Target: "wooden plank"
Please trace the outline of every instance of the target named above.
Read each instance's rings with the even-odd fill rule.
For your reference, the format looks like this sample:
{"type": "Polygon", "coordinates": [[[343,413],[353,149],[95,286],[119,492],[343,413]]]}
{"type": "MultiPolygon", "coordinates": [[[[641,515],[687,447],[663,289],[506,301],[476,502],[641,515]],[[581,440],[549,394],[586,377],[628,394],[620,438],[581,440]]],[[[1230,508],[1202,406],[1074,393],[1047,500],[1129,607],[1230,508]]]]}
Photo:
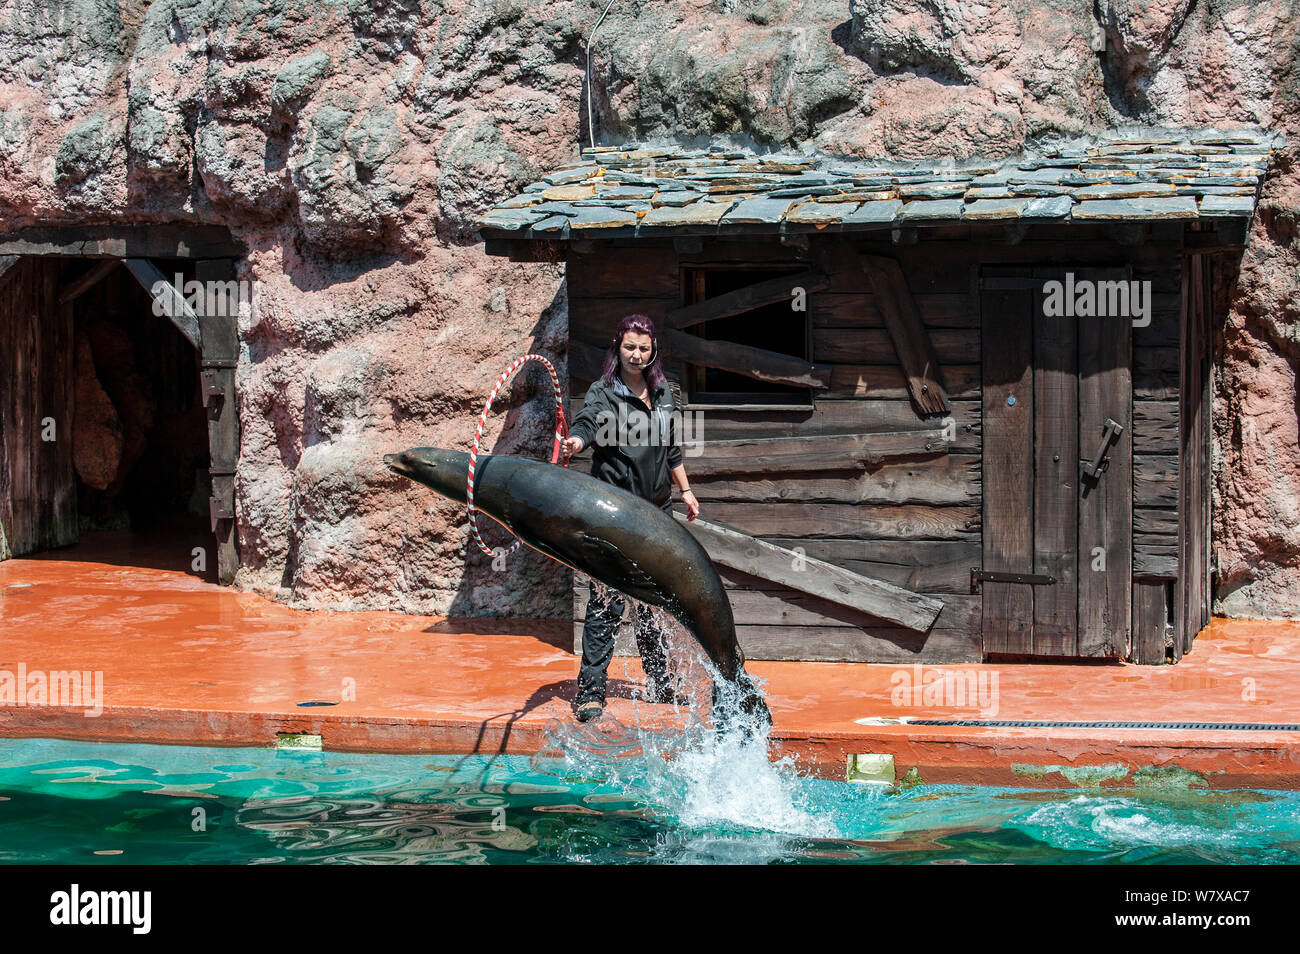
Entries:
{"type": "Polygon", "coordinates": [[[1212,304],[1210,261],[1207,256],[1198,254],[1187,258],[1187,311],[1182,330],[1181,394],[1179,420],[1179,452],[1181,484],[1178,512],[1178,533],[1181,575],[1178,592],[1180,630],[1174,637],[1184,653],[1191,651],[1193,641],[1209,617],[1208,540],[1210,530],[1209,519],[1208,455],[1209,433],[1207,414],[1209,403],[1208,380],[1208,312],[1212,304]]]}
{"type": "MultiPolygon", "coordinates": [[[[883,329],[861,328],[812,328],[814,360],[830,364],[884,363],[897,358],[898,353],[889,332],[883,329]]],[[[936,357],[936,364],[969,363],[979,355],[980,334],[974,329],[935,329],[927,335],[936,357]]]]}
{"type": "Polygon", "coordinates": [[[701,442],[699,456],[693,454],[686,459],[687,472],[695,476],[711,476],[727,474],[769,474],[786,471],[812,472],[826,470],[854,470],[900,457],[931,453],[944,453],[944,432],[940,429],[915,429],[903,432],[785,437],[701,442]]]}
{"type": "MultiPolygon", "coordinates": [[[[1126,658],[1130,654],[1132,609],[1131,568],[1134,515],[1132,502],[1133,418],[1131,375],[1132,323],[1129,317],[1115,316],[1079,322],[1079,459],[1092,460],[1110,418],[1125,427],[1108,452],[1110,467],[1096,480],[1083,477],[1079,506],[1078,656],[1126,658]]],[[[1085,269],[1080,277],[1097,281],[1127,280],[1127,269],[1085,269]]]]}
{"type": "MultiPolygon", "coordinates": [[[[820,292],[810,299],[812,326],[823,328],[884,328],[885,324],[878,299],[870,293],[848,293],[840,291],[837,284],[834,290],[820,292]]],[[[968,293],[913,294],[917,309],[926,328],[979,329],[978,300],[968,293]]],[[[945,367],[945,380],[949,370],[945,367]]]]}
{"type": "MultiPolygon", "coordinates": [[[[978,632],[936,626],[925,634],[881,624],[868,630],[839,627],[806,627],[751,625],[736,626],[737,640],[747,660],[795,660],[821,662],[847,662],[897,664],[977,663],[982,661],[978,632]]],[[[637,650],[629,627],[622,627],[615,644],[614,654],[621,656],[637,655],[637,650]]],[[[581,654],[582,622],[574,622],[574,653],[581,654]]]]}
{"type": "MultiPolygon", "coordinates": [[[[790,590],[774,591],[731,589],[728,593],[736,625],[840,627],[867,630],[880,627],[880,620],[873,615],[812,595],[790,590]]],[[[979,609],[977,597],[946,595],[939,604],[949,611],[943,629],[977,629],[979,609]]]]}
{"type": "Polygon", "coordinates": [[[1179,534],[1179,509],[1142,507],[1133,509],[1133,526],[1136,533],[1163,537],[1172,540],[1177,539],[1179,534]]]}
{"type": "Polygon", "coordinates": [[[700,519],[687,522],[682,514],[677,515],[716,562],[864,612],[912,630],[926,630],[935,620],[944,603],[877,580],[872,579],[814,559],[809,559],[726,526],[700,519]]]}
{"type": "Polygon", "coordinates": [[[918,413],[922,415],[947,413],[948,405],[941,367],[899,264],[895,259],[876,256],[864,256],[864,266],[870,270],[869,277],[881,314],[907,379],[909,392],[918,413]]]}
{"type": "Polygon", "coordinates": [[[93,287],[115,270],[120,264],[119,260],[113,259],[103,259],[94,263],[89,269],[73,282],[69,284],[59,297],[58,302],[61,306],[70,303],[93,287]]]}
{"type": "Polygon", "coordinates": [[[678,256],[671,248],[609,248],[603,244],[595,252],[583,254],[571,253],[565,268],[571,296],[587,298],[658,298],[671,300],[675,304],[681,302],[680,271],[678,256]]]}
{"type": "Polygon", "coordinates": [[[40,438],[40,412],[35,405],[38,395],[41,361],[39,334],[39,315],[33,292],[37,264],[35,259],[25,258],[15,267],[10,286],[10,320],[14,322],[11,389],[12,395],[10,457],[12,494],[14,503],[9,541],[14,556],[30,553],[38,548],[34,514],[39,505],[39,488],[34,469],[35,457],[40,438]]]}
{"type": "Polygon", "coordinates": [[[748,660],[790,660],[900,664],[978,663],[982,661],[978,634],[952,629],[934,629],[924,635],[901,629],[889,630],[882,628],[871,632],[823,627],[737,626],[737,638],[748,660]]]}
{"type": "Polygon", "coordinates": [[[209,364],[237,362],[239,357],[238,322],[239,297],[240,293],[235,261],[228,259],[203,259],[195,263],[196,279],[207,289],[199,308],[203,362],[209,364]]]}
{"type": "Polygon", "coordinates": [[[809,270],[760,281],[742,288],[670,310],[665,316],[663,328],[681,330],[710,320],[737,315],[763,306],[793,299],[799,288],[808,294],[827,288],[830,284],[830,278],[821,270],[809,270]]]}
{"type": "Polygon", "coordinates": [[[980,461],[977,455],[944,455],[885,463],[859,473],[821,475],[810,477],[764,474],[747,477],[714,478],[703,474],[693,458],[687,460],[692,487],[700,501],[745,501],[758,502],[784,500],[861,504],[892,504],[915,503],[942,504],[973,504],[980,499],[980,461]]]}
{"type": "Polygon", "coordinates": [[[571,296],[569,302],[569,327],[571,337],[576,336],[603,350],[609,345],[623,317],[633,314],[642,314],[654,321],[657,329],[662,329],[665,312],[673,305],[672,301],[632,297],[610,298],[584,297],[571,296]]]}
{"type": "MultiPolygon", "coordinates": [[[[1032,354],[1034,299],[1029,291],[982,292],[983,339],[991,345],[983,351],[983,471],[984,479],[982,568],[993,571],[1028,572],[1033,564],[1033,478],[1032,425],[1034,409],[1032,354]]],[[[984,653],[1032,653],[1034,590],[1027,584],[985,583],[980,587],[983,601],[982,634],[984,653]]]]}
{"type": "MultiPolygon", "coordinates": [[[[875,401],[837,401],[819,402],[810,410],[763,410],[757,414],[753,411],[697,406],[691,409],[693,438],[715,441],[786,437],[806,438],[810,436],[852,433],[872,434],[936,429],[945,430],[954,438],[947,447],[949,453],[980,453],[982,425],[980,401],[954,401],[950,417],[931,421],[932,428],[918,428],[914,410],[909,401],[875,401]]],[[[581,411],[582,399],[575,396],[570,400],[571,420],[581,411]]]]}
{"type": "Polygon", "coordinates": [[[1159,348],[1178,347],[1181,321],[1179,310],[1179,298],[1177,294],[1167,296],[1154,293],[1150,318],[1150,324],[1133,328],[1133,343],[1135,348],[1159,348]]]}
{"type": "Polygon", "coordinates": [[[11,271],[19,260],[20,256],[16,255],[0,255],[0,287],[4,286],[11,271]]]}
{"type": "MultiPolygon", "coordinates": [[[[903,629],[895,624],[883,622],[875,615],[810,594],[774,584],[743,572],[720,566],[718,571],[727,588],[727,595],[736,625],[810,626],[867,630],[885,629],[890,630],[903,629]]],[[[978,631],[979,618],[978,598],[966,594],[937,597],[944,607],[944,629],[961,628],[978,631]]],[[[574,593],[575,620],[584,618],[589,597],[589,587],[575,582],[574,593]]]]}
{"type": "Polygon", "coordinates": [[[1140,455],[1179,453],[1179,410],[1177,401],[1142,401],[1133,403],[1133,453],[1140,455]]]}
{"type": "MultiPolygon", "coordinates": [[[[1033,572],[1054,576],[1056,583],[1033,589],[1033,651],[1036,655],[1074,656],[1077,642],[1078,556],[1079,430],[1078,319],[1047,316],[1041,291],[1034,293],[1034,405],[1033,572]]],[[[1034,276],[1045,280],[1064,277],[1058,270],[1037,269],[1034,276]]]]}
{"type": "Polygon", "coordinates": [[[981,546],[978,538],[939,541],[921,540],[860,540],[766,537],[766,541],[843,567],[857,573],[877,578],[914,591],[937,594],[946,593],[969,595],[970,568],[980,564],[981,546]]]}
{"type": "Polygon", "coordinates": [[[1166,662],[1165,634],[1167,613],[1166,604],[1166,584],[1159,582],[1135,582],[1133,589],[1133,622],[1134,634],[1132,662],[1144,665],[1160,665],[1166,662]]]}
{"type": "Polygon", "coordinates": [[[1179,557],[1177,545],[1160,546],[1147,544],[1140,544],[1135,541],[1133,560],[1133,575],[1135,579],[1156,580],[1175,580],[1178,576],[1178,565],[1179,557]]]}
{"type": "MultiPolygon", "coordinates": [[[[711,441],[763,437],[801,437],[820,434],[889,432],[916,429],[919,423],[909,400],[870,400],[866,401],[819,401],[811,410],[765,410],[760,415],[750,411],[702,406],[695,409],[703,416],[701,434],[711,441]]],[[[927,422],[929,426],[942,428],[951,419],[951,431],[956,438],[949,445],[950,452],[970,453],[979,451],[982,431],[981,405],[979,401],[953,401],[950,416],[927,422]]]]}
{"type": "Polygon", "coordinates": [[[743,532],[760,537],[790,536],[820,538],[893,539],[962,539],[980,533],[980,513],[978,507],[909,505],[878,507],[821,503],[758,503],[716,502],[709,506],[708,518],[735,527],[743,532]]]}
{"type": "Polygon", "coordinates": [[[816,388],[825,388],[830,386],[830,368],[825,365],[813,364],[802,358],[732,342],[706,339],[665,328],[657,334],[660,345],[666,355],[695,364],[730,371],[756,380],[816,388]]]}
{"type": "MultiPolygon", "coordinates": [[[[695,251],[682,249],[677,252],[682,264],[700,268],[751,267],[757,263],[769,268],[807,267],[810,258],[821,253],[821,249],[814,250],[781,244],[771,240],[771,235],[758,238],[725,236],[703,237],[699,248],[695,251]]],[[[646,239],[636,239],[628,246],[637,250],[645,243],[646,239]]]]}
{"type": "Polygon", "coordinates": [[[1179,484],[1179,458],[1175,455],[1155,455],[1146,454],[1134,457],[1134,508],[1173,508],[1178,506],[1179,484]]]}
{"type": "MultiPolygon", "coordinates": [[[[0,389],[0,562],[13,556],[11,541],[13,534],[13,514],[14,491],[11,475],[11,456],[10,445],[14,438],[14,401],[16,389],[17,364],[19,352],[16,346],[16,334],[19,323],[18,317],[14,310],[8,281],[0,281],[0,379],[8,384],[0,389]]],[[[15,262],[0,262],[8,275],[15,262]]]]}
{"type": "Polygon", "coordinates": [[[3,442],[4,502],[0,517],[0,556],[22,555],[73,543],[79,534],[72,452],[75,369],[73,365],[73,329],[71,308],[57,305],[58,262],[52,260],[27,257],[12,265],[8,281],[0,285],[0,363],[0,376],[5,386],[0,391],[0,438],[3,442]]]}
{"type": "Polygon", "coordinates": [[[0,556],[7,558],[14,555],[14,547],[19,539],[17,525],[20,515],[14,504],[18,489],[16,481],[17,451],[19,441],[17,397],[20,386],[19,379],[27,351],[21,347],[21,329],[24,324],[15,305],[14,285],[12,281],[16,267],[12,263],[6,273],[7,280],[0,283],[0,374],[9,385],[0,389],[0,509],[0,556]]]}
{"type": "Polygon", "coordinates": [[[120,225],[83,225],[64,227],[37,227],[14,230],[0,235],[0,255],[60,256],[82,258],[145,258],[156,259],[179,258],[241,258],[247,254],[246,247],[234,238],[228,227],[215,225],[172,225],[131,223],[120,225]]]}
{"type": "Polygon", "coordinates": [[[197,349],[201,347],[199,319],[197,315],[180,290],[176,288],[153,262],[143,258],[128,258],[123,262],[140,284],[161,307],[163,311],[174,324],[197,349]]]}
{"type": "Polygon", "coordinates": [[[1134,402],[1149,400],[1177,401],[1179,394],[1179,348],[1141,348],[1134,346],[1134,402]]]}
{"type": "MultiPolygon", "coordinates": [[[[896,364],[831,365],[831,383],[828,389],[814,392],[817,399],[909,399],[907,381],[901,368],[896,364]]],[[[948,397],[955,399],[978,399],[980,392],[980,367],[976,364],[950,364],[944,366],[944,379],[948,387],[948,397]]]]}

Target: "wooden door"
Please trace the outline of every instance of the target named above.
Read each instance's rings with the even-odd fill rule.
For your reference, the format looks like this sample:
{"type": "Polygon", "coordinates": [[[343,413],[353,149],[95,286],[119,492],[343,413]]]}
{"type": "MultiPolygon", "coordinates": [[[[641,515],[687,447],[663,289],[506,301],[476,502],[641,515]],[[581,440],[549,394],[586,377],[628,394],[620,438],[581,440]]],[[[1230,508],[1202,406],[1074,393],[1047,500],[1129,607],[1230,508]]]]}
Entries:
{"type": "Polygon", "coordinates": [[[67,545],[78,540],[76,482],[73,462],[72,419],[75,383],[72,311],[58,299],[58,262],[46,258],[26,257],[15,261],[0,277],[0,559],[67,545]]]}
{"type": "Polygon", "coordinates": [[[984,653],[1063,657],[1126,656],[1130,637],[1132,509],[1131,318],[1128,314],[1096,314],[1114,309],[1114,298],[1107,306],[1087,305],[1073,293],[1085,283],[1128,282],[1128,269],[1070,269],[1015,269],[986,268],[981,284],[983,387],[983,561],[971,582],[981,593],[984,653]],[[1089,471],[1099,452],[1104,464],[1093,476],[1089,471]],[[1083,307],[1061,310],[1063,299],[1083,307]]]}

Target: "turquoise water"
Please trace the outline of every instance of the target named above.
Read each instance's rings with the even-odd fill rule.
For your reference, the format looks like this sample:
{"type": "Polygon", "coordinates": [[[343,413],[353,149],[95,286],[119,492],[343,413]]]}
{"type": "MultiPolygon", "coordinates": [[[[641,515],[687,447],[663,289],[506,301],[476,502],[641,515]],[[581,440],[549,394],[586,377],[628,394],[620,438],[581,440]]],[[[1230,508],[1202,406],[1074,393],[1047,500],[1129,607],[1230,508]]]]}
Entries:
{"type": "Polygon", "coordinates": [[[979,862],[1113,864],[1300,863],[1300,796],[1292,792],[1037,790],[923,785],[900,791],[803,778],[786,766],[730,751],[661,753],[626,727],[598,723],[599,728],[565,727],[550,750],[535,757],[395,756],[0,739],[0,863],[138,864],[719,862],[912,864],[979,862]]]}

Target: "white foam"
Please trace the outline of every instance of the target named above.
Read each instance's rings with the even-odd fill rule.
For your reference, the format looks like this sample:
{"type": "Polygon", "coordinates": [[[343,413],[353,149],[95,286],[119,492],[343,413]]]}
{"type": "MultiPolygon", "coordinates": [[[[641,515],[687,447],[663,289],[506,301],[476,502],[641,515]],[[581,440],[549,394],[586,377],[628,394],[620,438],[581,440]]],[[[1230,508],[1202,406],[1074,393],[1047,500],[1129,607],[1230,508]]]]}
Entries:
{"type": "MultiPolygon", "coordinates": [[[[688,840],[673,850],[688,857],[698,853],[701,860],[719,860],[729,855],[728,841],[717,829],[745,829],[808,837],[839,837],[839,832],[829,819],[808,807],[791,759],[770,760],[767,720],[740,711],[741,690],[717,676],[695,637],[665,611],[654,609],[654,616],[665,635],[671,670],[682,681],[678,691],[693,701],[677,711],[685,725],[679,729],[654,725],[654,717],[665,712],[665,707],[636,703],[631,725],[608,716],[588,724],[552,722],[547,728],[548,744],[532,762],[535,770],[565,777],[598,778],[620,787],[627,796],[643,802],[695,833],[678,832],[688,840]],[[712,680],[718,685],[718,713],[714,713],[708,684],[712,680]],[[725,731],[713,728],[716,715],[725,714],[725,731]]],[[[752,861],[755,846],[751,836],[744,840],[743,856],[752,861]]],[[[782,850],[775,841],[769,848],[778,855],[782,850]]],[[[733,849],[742,853],[739,841],[733,849]]]]}

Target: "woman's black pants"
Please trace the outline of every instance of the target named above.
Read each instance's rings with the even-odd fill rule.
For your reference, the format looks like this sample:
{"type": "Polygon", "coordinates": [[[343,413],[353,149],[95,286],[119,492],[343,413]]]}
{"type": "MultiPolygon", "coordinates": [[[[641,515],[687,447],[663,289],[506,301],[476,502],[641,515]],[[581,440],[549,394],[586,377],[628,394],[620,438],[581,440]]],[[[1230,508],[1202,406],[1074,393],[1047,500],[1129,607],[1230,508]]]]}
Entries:
{"type": "MultiPolygon", "coordinates": [[[[612,658],[619,629],[626,606],[626,597],[617,591],[593,585],[590,590],[583,632],[583,653],[575,705],[590,701],[605,702],[608,666],[612,658]]],[[[637,603],[634,610],[634,632],[647,680],[647,689],[651,700],[660,700],[672,691],[667,665],[664,635],[654,620],[651,607],[637,603]]],[[[671,514],[671,502],[662,508],[671,514]]]]}

